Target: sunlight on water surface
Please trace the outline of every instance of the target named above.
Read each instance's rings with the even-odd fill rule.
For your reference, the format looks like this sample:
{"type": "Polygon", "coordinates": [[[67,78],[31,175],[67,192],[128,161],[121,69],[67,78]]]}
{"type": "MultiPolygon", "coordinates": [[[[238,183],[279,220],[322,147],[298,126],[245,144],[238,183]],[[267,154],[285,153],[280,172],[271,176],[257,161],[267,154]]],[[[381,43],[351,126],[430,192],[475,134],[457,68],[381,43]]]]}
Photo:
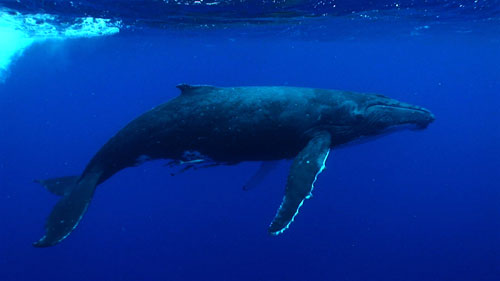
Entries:
{"type": "Polygon", "coordinates": [[[120,32],[121,22],[113,22],[107,19],[87,17],[74,19],[69,23],[62,22],[54,16],[45,14],[23,14],[5,11],[0,11],[0,82],[4,81],[8,72],[9,67],[14,60],[22,55],[25,50],[34,43],[44,41],[50,39],[60,40],[70,38],[90,37],[111,35],[120,32]]]}

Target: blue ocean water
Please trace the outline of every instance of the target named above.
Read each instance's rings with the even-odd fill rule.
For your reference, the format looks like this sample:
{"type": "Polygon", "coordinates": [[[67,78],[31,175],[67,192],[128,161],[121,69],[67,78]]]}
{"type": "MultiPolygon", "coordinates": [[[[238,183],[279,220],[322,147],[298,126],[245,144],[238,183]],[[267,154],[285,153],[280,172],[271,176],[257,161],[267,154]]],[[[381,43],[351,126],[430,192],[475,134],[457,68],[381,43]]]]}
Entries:
{"type": "Polygon", "coordinates": [[[77,1],[0,1],[0,196],[0,280],[416,280],[500,280],[500,2],[494,1],[329,1],[77,1]],[[31,246],[43,233],[44,221],[58,198],[31,181],[80,173],[94,153],[125,124],[147,110],[178,95],[178,83],[211,84],[220,86],[283,85],[375,92],[431,109],[437,120],[424,131],[403,131],[368,142],[332,150],[324,171],[318,178],[313,198],[307,200],[289,230],[277,237],[267,235],[267,228],[281,202],[290,162],[285,160],[260,186],[245,192],[241,188],[258,168],[258,162],[202,169],[171,176],[172,170],[159,161],[124,170],[99,186],[87,214],[72,235],[58,246],[40,249],[31,246]]]}

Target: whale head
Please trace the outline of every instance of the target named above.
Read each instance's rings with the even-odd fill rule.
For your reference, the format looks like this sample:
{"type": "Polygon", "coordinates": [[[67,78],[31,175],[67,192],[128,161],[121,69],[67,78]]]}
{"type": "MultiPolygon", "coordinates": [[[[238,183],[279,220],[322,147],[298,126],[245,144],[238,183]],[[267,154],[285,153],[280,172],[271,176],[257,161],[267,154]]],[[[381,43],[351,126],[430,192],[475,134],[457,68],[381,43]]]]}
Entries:
{"type": "Polygon", "coordinates": [[[424,129],[435,120],[434,115],[428,110],[422,107],[406,103],[380,95],[373,95],[365,101],[362,107],[362,116],[363,124],[370,128],[373,134],[378,134],[389,130],[406,128],[415,129],[424,129]]]}

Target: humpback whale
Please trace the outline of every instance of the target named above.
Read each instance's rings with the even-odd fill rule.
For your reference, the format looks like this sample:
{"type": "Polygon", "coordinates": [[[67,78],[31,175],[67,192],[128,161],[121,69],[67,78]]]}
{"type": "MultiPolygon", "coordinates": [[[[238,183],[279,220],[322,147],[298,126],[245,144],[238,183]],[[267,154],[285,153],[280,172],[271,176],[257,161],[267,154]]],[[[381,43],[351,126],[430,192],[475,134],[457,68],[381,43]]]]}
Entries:
{"type": "Polygon", "coordinates": [[[418,129],[425,129],[434,119],[434,115],[427,109],[395,100],[381,95],[322,89],[272,86],[268,87],[222,87],[182,84],[177,86],[181,94],[137,117],[108,140],[90,161],[80,175],[37,181],[51,192],[62,197],[54,207],[47,220],[43,237],[33,244],[36,248],[56,245],[63,240],[76,228],[87,209],[97,186],[124,168],[135,166],[147,160],[166,159],[189,167],[197,165],[231,165],[246,161],[277,161],[283,159],[294,159],[290,169],[282,202],[268,230],[271,235],[278,235],[289,227],[305,200],[311,196],[317,176],[322,172],[331,149],[361,138],[379,135],[388,131],[409,126],[418,129]]]}

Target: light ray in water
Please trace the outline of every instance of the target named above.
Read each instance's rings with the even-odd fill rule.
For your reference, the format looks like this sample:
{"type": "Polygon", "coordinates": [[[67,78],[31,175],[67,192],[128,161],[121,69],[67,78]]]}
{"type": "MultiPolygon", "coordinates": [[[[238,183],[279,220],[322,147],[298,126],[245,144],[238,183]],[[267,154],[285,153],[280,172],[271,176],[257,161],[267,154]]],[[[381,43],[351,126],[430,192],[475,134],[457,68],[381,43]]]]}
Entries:
{"type": "Polygon", "coordinates": [[[54,40],[60,40],[70,38],[76,38],[102,36],[115,34],[120,31],[121,21],[114,22],[108,19],[96,18],[89,17],[72,19],[70,23],[61,21],[56,16],[44,14],[22,14],[15,12],[0,9],[0,83],[5,81],[10,66],[13,61],[21,56],[26,49],[34,43],[51,39],[54,40]]]}

